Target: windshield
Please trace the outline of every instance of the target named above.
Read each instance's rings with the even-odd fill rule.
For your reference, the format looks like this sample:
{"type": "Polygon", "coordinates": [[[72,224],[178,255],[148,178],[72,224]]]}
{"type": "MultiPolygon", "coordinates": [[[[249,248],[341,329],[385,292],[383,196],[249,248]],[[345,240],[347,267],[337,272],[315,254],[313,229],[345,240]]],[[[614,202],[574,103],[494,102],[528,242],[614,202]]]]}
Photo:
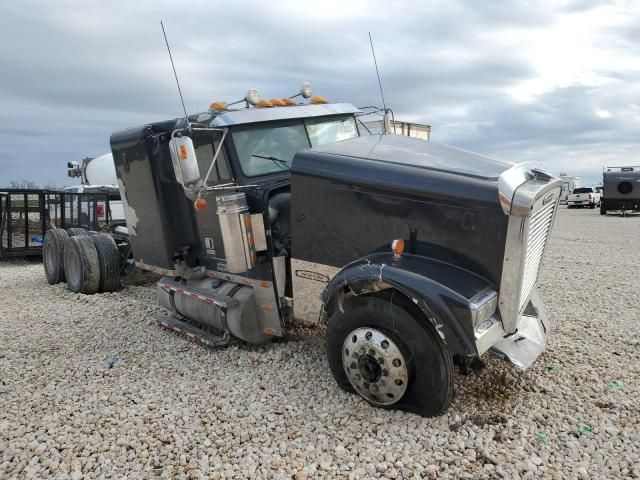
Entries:
{"type": "Polygon", "coordinates": [[[290,167],[293,157],[297,152],[310,146],[306,131],[303,124],[276,127],[270,126],[259,128],[253,127],[241,127],[233,131],[232,135],[242,170],[245,175],[249,177],[282,171],[290,167]],[[274,161],[262,157],[272,157],[282,162],[274,161]]]}
{"type": "Polygon", "coordinates": [[[240,163],[241,168],[245,176],[251,177],[289,170],[294,156],[298,152],[304,149],[358,136],[354,117],[349,117],[309,119],[293,124],[274,126],[273,124],[251,125],[235,127],[232,132],[233,141],[240,163]]]}

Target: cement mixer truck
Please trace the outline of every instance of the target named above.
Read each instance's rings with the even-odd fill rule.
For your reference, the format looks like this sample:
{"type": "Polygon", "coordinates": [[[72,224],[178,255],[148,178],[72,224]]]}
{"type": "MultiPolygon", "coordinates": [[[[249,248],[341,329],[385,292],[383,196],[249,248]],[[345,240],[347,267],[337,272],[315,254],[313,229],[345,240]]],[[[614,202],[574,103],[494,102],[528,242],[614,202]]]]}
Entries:
{"type": "MultiPolygon", "coordinates": [[[[81,179],[82,184],[64,188],[62,192],[73,193],[106,193],[109,198],[109,211],[107,212],[104,204],[97,204],[97,217],[99,222],[118,223],[124,224],[124,212],[120,196],[115,168],[112,154],[108,153],[94,158],[87,157],[80,162],[68,162],[67,166],[69,177],[81,179]]],[[[90,212],[86,211],[80,211],[81,223],[84,216],[88,220],[90,212]]],[[[68,203],[65,207],[70,215],[72,207],[68,203]]]]}

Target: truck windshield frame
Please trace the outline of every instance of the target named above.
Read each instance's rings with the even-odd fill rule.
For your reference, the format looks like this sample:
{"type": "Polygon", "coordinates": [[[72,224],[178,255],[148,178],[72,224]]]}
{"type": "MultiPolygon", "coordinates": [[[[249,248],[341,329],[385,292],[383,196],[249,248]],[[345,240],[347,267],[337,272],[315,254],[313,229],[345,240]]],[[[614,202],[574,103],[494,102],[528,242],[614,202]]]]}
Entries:
{"type": "Polygon", "coordinates": [[[354,117],[350,115],[334,116],[291,120],[291,121],[250,124],[233,127],[230,131],[239,165],[243,175],[248,178],[259,177],[267,175],[278,174],[290,169],[294,155],[302,150],[313,147],[358,136],[358,132],[354,117]],[[279,159],[280,163],[263,158],[270,157],[279,159]]]}

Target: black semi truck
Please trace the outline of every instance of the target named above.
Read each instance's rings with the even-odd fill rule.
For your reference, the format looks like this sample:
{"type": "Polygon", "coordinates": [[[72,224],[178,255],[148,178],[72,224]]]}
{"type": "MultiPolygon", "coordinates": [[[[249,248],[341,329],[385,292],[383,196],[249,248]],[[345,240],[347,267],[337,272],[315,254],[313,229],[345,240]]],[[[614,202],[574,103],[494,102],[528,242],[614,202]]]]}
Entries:
{"type": "Polygon", "coordinates": [[[211,345],[224,345],[233,337],[251,343],[264,343],[281,336],[292,322],[310,316],[327,324],[327,353],[330,367],[339,386],[380,407],[402,409],[430,417],[445,412],[452,398],[454,364],[464,371],[477,370],[486,351],[526,368],[543,352],[550,324],[535,287],[560,197],[561,181],[532,164],[515,164],[444,145],[393,134],[370,134],[358,120],[360,110],[347,103],[329,103],[306,90],[301,103],[290,99],[264,101],[254,89],[246,95],[246,107],[235,109],[215,102],[207,113],[119,131],[110,137],[126,220],[128,234],[112,235],[110,240],[89,241],[78,234],[66,240],[64,232],[51,233],[53,260],[48,268],[72,269],[74,290],[90,292],[114,288],[115,259],[130,251],[129,263],[163,276],[158,283],[158,301],[174,314],[156,316],[156,322],[211,345]]]}

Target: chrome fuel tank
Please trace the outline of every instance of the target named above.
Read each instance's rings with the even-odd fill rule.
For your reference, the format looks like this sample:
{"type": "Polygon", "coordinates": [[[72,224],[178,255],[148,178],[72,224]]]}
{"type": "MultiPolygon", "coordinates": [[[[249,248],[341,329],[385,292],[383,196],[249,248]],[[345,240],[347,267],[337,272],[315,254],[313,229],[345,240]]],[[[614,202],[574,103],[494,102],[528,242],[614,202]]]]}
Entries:
{"type": "Polygon", "coordinates": [[[264,333],[256,314],[256,304],[253,287],[207,278],[198,280],[176,281],[170,277],[163,277],[158,283],[158,300],[161,305],[199,323],[212,327],[219,331],[228,331],[235,337],[250,343],[257,344],[269,341],[272,337],[264,333]]]}

